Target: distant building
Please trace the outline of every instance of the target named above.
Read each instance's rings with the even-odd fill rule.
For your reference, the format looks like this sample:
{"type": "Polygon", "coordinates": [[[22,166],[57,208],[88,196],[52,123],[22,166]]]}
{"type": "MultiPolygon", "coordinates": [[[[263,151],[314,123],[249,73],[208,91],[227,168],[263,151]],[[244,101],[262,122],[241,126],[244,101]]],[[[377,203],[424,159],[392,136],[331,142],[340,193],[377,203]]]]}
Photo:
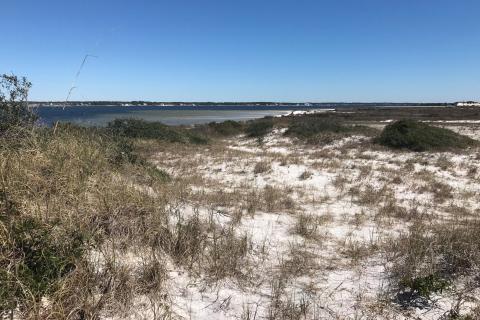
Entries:
{"type": "Polygon", "coordinates": [[[456,105],[458,107],[480,107],[480,102],[470,101],[464,101],[462,102],[457,102],[456,105]]]}

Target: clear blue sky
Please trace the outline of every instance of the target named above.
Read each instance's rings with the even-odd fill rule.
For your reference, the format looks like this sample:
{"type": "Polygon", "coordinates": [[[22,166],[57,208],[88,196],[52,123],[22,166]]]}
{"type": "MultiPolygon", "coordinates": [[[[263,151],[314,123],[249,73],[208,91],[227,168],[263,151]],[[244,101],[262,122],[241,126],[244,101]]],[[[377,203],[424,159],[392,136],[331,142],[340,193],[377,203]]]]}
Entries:
{"type": "Polygon", "coordinates": [[[476,0],[233,0],[123,0],[14,0],[2,1],[0,25],[2,31],[0,53],[0,73],[13,73],[27,76],[33,83],[31,100],[64,100],[80,63],[87,52],[99,57],[88,61],[79,78],[71,100],[111,100],[216,101],[451,101],[467,99],[480,100],[480,1],[476,0]]]}

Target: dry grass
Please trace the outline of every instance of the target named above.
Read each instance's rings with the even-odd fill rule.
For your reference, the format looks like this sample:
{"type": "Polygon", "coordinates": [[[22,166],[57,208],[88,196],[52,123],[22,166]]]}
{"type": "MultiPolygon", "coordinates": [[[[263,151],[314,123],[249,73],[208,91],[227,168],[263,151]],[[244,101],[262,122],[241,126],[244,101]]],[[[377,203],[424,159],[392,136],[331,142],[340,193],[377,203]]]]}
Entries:
{"type": "Polygon", "coordinates": [[[307,239],[319,239],[319,232],[318,234],[319,228],[323,225],[324,219],[320,216],[312,214],[308,214],[302,213],[297,216],[297,220],[294,227],[293,232],[307,239]]]}
{"type": "Polygon", "coordinates": [[[480,269],[479,239],[480,225],[479,221],[451,221],[447,224],[441,223],[430,225],[417,221],[411,228],[398,239],[389,242],[386,252],[391,263],[390,274],[393,279],[392,284],[401,290],[397,297],[398,301],[405,304],[427,303],[426,299],[430,298],[432,294],[440,292],[450,287],[454,290],[461,290],[467,293],[478,288],[478,279],[475,279],[480,269]],[[461,276],[464,280],[462,286],[457,286],[457,281],[461,276]]]}
{"type": "Polygon", "coordinates": [[[266,172],[270,170],[271,168],[271,163],[269,163],[265,161],[260,161],[262,162],[257,162],[255,165],[254,170],[253,170],[255,174],[261,174],[266,172]]]}
{"type": "MultiPolygon", "coordinates": [[[[388,151],[371,145],[365,138],[336,137],[336,144],[292,147],[283,141],[277,145],[274,138],[287,139],[279,133],[268,134],[260,147],[255,139],[213,140],[207,146],[140,139],[119,141],[99,132],[90,133],[77,128],[61,127],[55,135],[48,131],[37,131],[13,143],[6,141],[0,149],[1,206],[0,219],[0,268],[13,274],[23,258],[14,254],[13,220],[5,218],[14,211],[20,222],[32,218],[50,236],[38,237],[50,243],[51,252],[71,263],[41,291],[21,293],[4,305],[1,316],[8,316],[14,311],[16,318],[83,319],[132,317],[132,312],[145,311],[149,318],[196,318],[195,308],[178,310],[179,303],[191,299],[202,309],[241,319],[344,319],[354,315],[361,318],[377,307],[383,318],[390,318],[396,303],[408,301],[406,314],[423,303],[434,309],[428,295],[442,295],[463,306],[466,301],[477,301],[479,263],[478,192],[478,165],[473,155],[415,154],[388,151]],[[387,300],[380,300],[382,289],[371,286],[366,289],[359,280],[344,279],[330,283],[333,274],[347,274],[355,268],[363,277],[379,273],[370,269],[373,260],[387,269],[380,276],[388,276],[387,300]],[[80,252],[73,257],[67,254],[74,246],[73,239],[79,239],[80,252]],[[242,294],[247,296],[243,308],[238,306],[242,294]],[[274,147],[286,149],[285,153],[274,152],[274,147]],[[159,167],[144,161],[146,156],[159,167]]],[[[0,287],[0,298],[11,297],[12,287],[0,287]]],[[[451,307],[451,314],[467,314],[463,307],[451,307]]],[[[13,279],[0,273],[0,279],[13,279]]]]}

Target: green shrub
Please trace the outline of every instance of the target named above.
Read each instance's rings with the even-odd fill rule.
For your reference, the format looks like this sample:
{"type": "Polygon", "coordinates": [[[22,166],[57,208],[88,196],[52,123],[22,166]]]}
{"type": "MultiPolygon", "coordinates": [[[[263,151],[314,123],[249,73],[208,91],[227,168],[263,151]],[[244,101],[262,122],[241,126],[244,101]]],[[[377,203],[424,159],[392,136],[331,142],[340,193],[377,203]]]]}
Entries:
{"type": "Polygon", "coordinates": [[[294,120],[289,126],[288,129],[284,134],[288,136],[294,136],[311,144],[327,144],[332,142],[339,138],[345,137],[346,135],[351,134],[372,135],[375,130],[364,126],[358,125],[349,126],[337,121],[331,120],[312,118],[299,118],[294,120]]]}
{"type": "Polygon", "coordinates": [[[134,149],[132,142],[124,138],[118,138],[117,140],[112,142],[114,148],[114,152],[111,158],[112,163],[117,164],[115,165],[120,165],[124,163],[135,163],[139,161],[139,157],[135,154],[134,149]]]}
{"type": "Polygon", "coordinates": [[[28,105],[28,92],[32,84],[24,77],[19,79],[17,76],[4,74],[0,76],[0,133],[3,133],[13,127],[23,127],[32,125],[36,121],[37,117],[31,110],[28,105]]]}
{"type": "Polygon", "coordinates": [[[474,144],[474,140],[456,133],[447,129],[431,126],[427,124],[411,120],[400,120],[386,126],[380,135],[374,140],[378,143],[385,146],[398,149],[408,149],[414,151],[439,151],[458,148],[465,148],[474,144]]]}
{"type": "Polygon", "coordinates": [[[264,118],[264,119],[252,121],[248,124],[245,131],[248,137],[257,138],[261,138],[267,134],[273,129],[273,124],[274,126],[272,119],[266,118],[264,118]]]}
{"type": "Polygon", "coordinates": [[[294,120],[286,132],[286,135],[291,135],[303,138],[309,138],[314,136],[320,133],[341,133],[350,131],[350,128],[343,125],[336,121],[332,121],[321,119],[320,120],[314,119],[301,119],[297,120],[294,120]]]}
{"type": "Polygon", "coordinates": [[[241,134],[243,129],[243,125],[240,123],[236,121],[230,120],[228,120],[220,123],[214,122],[208,123],[208,127],[212,130],[217,134],[224,136],[231,136],[241,134]]]}
{"type": "Polygon", "coordinates": [[[7,193],[2,193],[0,220],[0,237],[2,244],[0,251],[0,315],[4,312],[20,307],[24,307],[39,301],[42,297],[55,291],[60,280],[75,269],[76,260],[82,257],[85,246],[85,239],[80,233],[57,228],[53,225],[46,224],[35,218],[19,214],[13,204],[8,201],[7,193]]]}
{"type": "Polygon", "coordinates": [[[194,133],[184,129],[174,128],[158,122],[148,122],[143,120],[131,119],[117,119],[107,124],[107,127],[113,134],[123,136],[123,137],[134,138],[154,139],[163,140],[169,142],[203,144],[208,143],[206,139],[194,133]]]}
{"type": "Polygon", "coordinates": [[[423,277],[411,278],[403,279],[400,284],[403,288],[407,289],[414,295],[418,295],[424,298],[429,299],[432,294],[444,291],[449,286],[450,282],[446,279],[437,274],[431,274],[423,277]]]}

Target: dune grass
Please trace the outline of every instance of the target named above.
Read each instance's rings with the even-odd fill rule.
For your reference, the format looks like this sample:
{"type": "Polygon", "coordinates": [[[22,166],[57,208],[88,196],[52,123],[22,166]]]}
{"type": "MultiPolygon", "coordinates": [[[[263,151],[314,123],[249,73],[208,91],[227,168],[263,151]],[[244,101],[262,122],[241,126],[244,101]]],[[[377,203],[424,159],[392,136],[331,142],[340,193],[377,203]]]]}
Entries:
{"type": "MultiPolygon", "coordinates": [[[[0,270],[0,315],[8,314],[16,310],[26,318],[43,312],[42,298],[52,297],[67,289],[65,285],[80,275],[83,266],[91,264],[85,253],[93,248],[99,248],[114,235],[119,239],[138,234],[139,239],[145,238],[145,233],[138,229],[138,219],[145,212],[157,212],[162,209],[161,200],[148,197],[134,188],[136,176],[149,177],[151,186],[157,188],[165,183],[167,175],[155,170],[135,155],[128,141],[106,134],[104,129],[89,129],[68,125],[59,125],[55,133],[48,128],[19,129],[21,134],[12,130],[0,137],[0,174],[2,182],[0,189],[0,270]],[[124,236],[118,238],[120,230],[124,236]]],[[[75,307],[80,312],[85,306],[80,295],[75,307]]],[[[82,295],[97,294],[94,286],[82,295]]],[[[51,304],[51,309],[67,307],[51,304]]],[[[59,305],[65,296],[57,297],[59,305]]]]}

